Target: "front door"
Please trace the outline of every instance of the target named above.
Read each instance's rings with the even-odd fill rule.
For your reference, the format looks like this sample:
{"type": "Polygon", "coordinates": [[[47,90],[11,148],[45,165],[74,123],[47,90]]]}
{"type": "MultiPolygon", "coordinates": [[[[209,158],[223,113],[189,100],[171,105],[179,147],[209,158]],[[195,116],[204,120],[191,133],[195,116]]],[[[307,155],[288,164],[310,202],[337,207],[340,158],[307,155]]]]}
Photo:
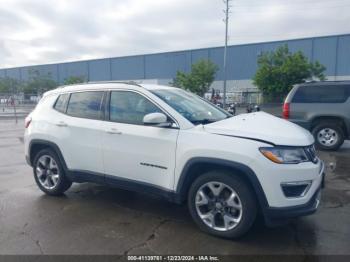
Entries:
{"type": "Polygon", "coordinates": [[[110,96],[108,121],[104,122],[105,128],[105,133],[103,137],[103,155],[105,172],[107,176],[107,181],[115,179],[130,180],[130,182],[137,182],[155,185],[164,189],[172,189],[174,177],[175,161],[176,143],[178,135],[178,129],[149,126],[143,125],[143,117],[147,114],[155,112],[163,112],[158,107],[147,98],[141,94],[135,91],[111,91],[110,96]]]}

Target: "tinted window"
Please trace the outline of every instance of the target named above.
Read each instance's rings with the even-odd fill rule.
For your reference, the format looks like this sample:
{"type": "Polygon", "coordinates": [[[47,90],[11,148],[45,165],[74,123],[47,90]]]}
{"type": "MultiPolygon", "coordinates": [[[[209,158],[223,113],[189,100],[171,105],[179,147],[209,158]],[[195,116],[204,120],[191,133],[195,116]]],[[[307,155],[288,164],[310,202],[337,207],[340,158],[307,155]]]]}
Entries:
{"type": "Polygon", "coordinates": [[[143,125],[143,117],[147,114],[156,112],[160,112],[162,111],[151,102],[147,99],[141,95],[134,92],[124,91],[115,91],[111,92],[110,105],[110,120],[115,122],[124,123],[130,124],[143,125]]]}
{"type": "Polygon", "coordinates": [[[299,87],[294,96],[292,102],[297,103],[343,103],[348,99],[350,86],[340,85],[325,85],[321,86],[303,86],[299,87]]]}
{"type": "Polygon", "coordinates": [[[69,97],[69,94],[63,94],[59,96],[55,104],[54,108],[58,111],[63,112],[61,113],[65,113],[66,109],[67,102],[69,97]]]}
{"type": "Polygon", "coordinates": [[[101,108],[100,110],[101,105],[101,101],[103,96],[103,92],[96,92],[92,91],[94,92],[84,92],[72,93],[68,103],[67,114],[72,116],[84,118],[95,119],[100,119],[101,117],[101,108]]]}

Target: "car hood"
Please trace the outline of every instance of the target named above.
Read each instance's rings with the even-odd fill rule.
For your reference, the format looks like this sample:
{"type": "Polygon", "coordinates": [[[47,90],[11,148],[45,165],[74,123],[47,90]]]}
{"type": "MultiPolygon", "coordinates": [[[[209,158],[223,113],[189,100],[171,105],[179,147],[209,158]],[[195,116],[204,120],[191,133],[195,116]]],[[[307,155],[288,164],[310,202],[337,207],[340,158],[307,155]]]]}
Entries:
{"type": "Polygon", "coordinates": [[[303,128],[286,120],[274,116],[264,112],[257,112],[255,113],[243,114],[209,124],[204,125],[204,130],[210,133],[222,135],[233,136],[256,140],[260,140],[277,145],[294,146],[306,146],[314,143],[314,139],[310,132],[303,128]]]}

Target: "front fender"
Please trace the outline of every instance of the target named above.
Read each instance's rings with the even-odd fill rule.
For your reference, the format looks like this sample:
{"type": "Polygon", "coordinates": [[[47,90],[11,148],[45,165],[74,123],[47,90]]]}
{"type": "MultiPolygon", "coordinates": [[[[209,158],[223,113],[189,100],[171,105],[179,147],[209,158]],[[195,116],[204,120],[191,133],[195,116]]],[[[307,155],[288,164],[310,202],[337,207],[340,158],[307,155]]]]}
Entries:
{"type": "Polygon", "coordinates": [[[249,183],[253,189],[257,199],[261,207],[264,208],[268,207],[267,199],[260,183],[254,171],[248,166],[238,162],[233,161],[214,158],[202,157],[194,157],[187,161],[180,175],[177,185],[176,189],[176,193],[180,198],[182,200],[186,199],[187,193],[190,186],[193,181],[196,177],[193,177],[193,174],[191,174],[191,168],[196,165],[207,165],[209,164],[221,167],[239,171],[239,173],[243,175],[245,180],[249,182],[249,183]]]}

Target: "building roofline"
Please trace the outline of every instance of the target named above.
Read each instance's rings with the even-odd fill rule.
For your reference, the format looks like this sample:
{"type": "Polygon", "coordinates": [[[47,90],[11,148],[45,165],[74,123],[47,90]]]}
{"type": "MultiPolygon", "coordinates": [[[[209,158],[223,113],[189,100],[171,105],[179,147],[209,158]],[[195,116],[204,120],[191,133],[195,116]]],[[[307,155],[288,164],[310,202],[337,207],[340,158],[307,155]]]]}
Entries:
{"type": "MultiPolygon", "coordinates": [[[[94,59],[80,60],[61,62],[49,63],[43,64],[39,64],[20,66],[4,68],[0,68],[0,70],[16,69],[43,66],[52,66],[68,64],[84,62],[89,62],[110,59],[124,58],[139,57],[153,55],[157,55],[175,53],[180,53],[190,51],[197,51],[210,49],[214,49],[223,48],[223,46],[214,46],[210,47],[206,47],[189,49],[185,49],[173,51],[168,51],[155,53],[139,54],[133,55],[117,56],[98,58],[94,59]]],[[[296,38],[280,40],[275,40],[263,42],[255,42],[243,44],[228,45],[228,48],[233,47],[237,47],[255,45],[278,43],[298,41],[316,39],[336,37],[350,36],[350,33],[340,34],[308,37],[296,38]]]]}

